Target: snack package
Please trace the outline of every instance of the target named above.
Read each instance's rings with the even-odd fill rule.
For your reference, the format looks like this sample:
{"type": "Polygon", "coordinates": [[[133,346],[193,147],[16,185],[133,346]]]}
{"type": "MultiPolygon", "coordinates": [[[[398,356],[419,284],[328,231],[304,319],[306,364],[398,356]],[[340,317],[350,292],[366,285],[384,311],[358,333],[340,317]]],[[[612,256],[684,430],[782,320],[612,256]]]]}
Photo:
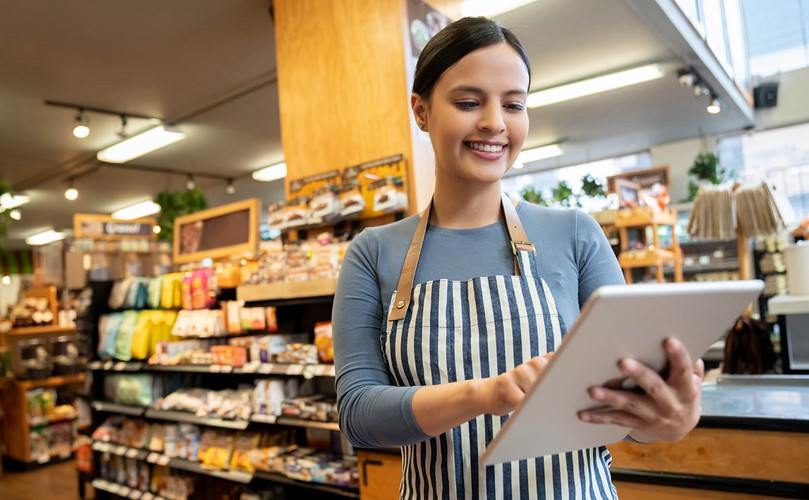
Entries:
{"type": "Polygon", "coordinates": [[[333,345],[332,326],[331,322],[317,322],[314,327],[315,339],[315,344],[317,347],[319,360],[323,363],[333,363],[334,359],[333,345]]]}
{"type": "Polygon", "coordinates": [[[340,215],[345,217],[354,214],[362,212],[365,208],[365,200],[362,194],[360,184],[356,179],[340,186],[339,200],[340,202],[340,215]]]}
{"type": "Polygon", "coordinates": [[[120,327],[116,340],[115,358],[124,361],[128,361],[132,359],[132,341],[136,328],[139,315],[139,311],[130,310],[124,311],[120,327]]]}
{"type": "Polygon", "coordinates": [[[309,220],[311,224],[317,224],[334,220],[340,213],[340,200],[337,194],[338,190],[337,186],[330,184],[326,184],[314,190],[313,196],[309,204],[309,220]]]}
{"type": "Polygon", "coordinates": [[[308,224],[308,218],[309,214],[308,207],[309,198],[304,196],[301,196],[288,200],[284,208],[284,225],[285,229],[296,227],[308,224]]]}
{"type": "Polygon", "coordinates": [[[285,220],[285,203],[281,201],[271,204],[268,208],[268,225],[272,231],[273,230],[283,231],[286,227],[285,220]]]}
{"type": "Polygon", "coordinates": [[[245,432],[240,434],[236,439],[234,445],[229,468],[237,470],[243,470],[249,472],[254,472],[255,468],[251,464],[248,458],[248,451],[258,448],[260,437],[258,434],[245,432]]]}
{"type": "Polygon", "coordinates": [[[181,294],[182,299],[181,302],[183,310],[194,310],[193,300],[192,287],[192,282],[193,276],[191,272],[186,272],[183,276],[181,282],[181,294]]]}

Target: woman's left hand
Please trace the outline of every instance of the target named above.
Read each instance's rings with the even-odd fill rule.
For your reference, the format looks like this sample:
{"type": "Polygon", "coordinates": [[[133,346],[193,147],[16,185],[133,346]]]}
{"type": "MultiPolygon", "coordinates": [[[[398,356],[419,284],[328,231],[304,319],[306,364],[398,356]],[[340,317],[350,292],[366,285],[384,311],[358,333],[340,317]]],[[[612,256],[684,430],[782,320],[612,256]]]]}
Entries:
{"type": "Polygon", "coordinates": [[[621,372],[643,389],[642,393],[599,386],[590,389],[589,394],[593,400],[608,407],[600,409],[579,412],[579,417],[582,421],[594,423],[609,423],[631,428],[630,437],[641,442],[650,442],[660,440],[672,442],[682,439],[697,425],[701,414],[701,391],[704,372],[704,365],[701,359],[693,362],[684,345],[677,339],[669,338],[663,343],[669,362],[669,373],[665,379],[648,367],[633,359],[622,359],[619,365],[621,372]]]}

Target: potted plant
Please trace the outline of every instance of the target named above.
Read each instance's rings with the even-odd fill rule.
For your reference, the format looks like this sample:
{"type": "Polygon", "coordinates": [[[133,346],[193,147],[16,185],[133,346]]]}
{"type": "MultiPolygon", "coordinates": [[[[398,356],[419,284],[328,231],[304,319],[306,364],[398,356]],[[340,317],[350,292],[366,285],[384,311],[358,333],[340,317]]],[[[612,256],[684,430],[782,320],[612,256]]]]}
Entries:
{"type": "Polygon", "coordinates": [[[173,227],[175,218],[184,215],[197,212],[207,208],[207,200],[203,192],[198,189],[180,191],[166,191],[159,193],[154,202],[159,205],[161,209],[158,219],[158,224],[161,230],[158,236],[160,240],[173,241],[173,227]]]}
{"type": "Polygon", "coordinates": [[[690,180],[688,186],[689,192],[689,196],[688,200],[691,201],[695,198],[700,186],[704,184],[711,184],[715,185],[720,184],[726,180],[727,172],[719,163],[719,157],[715,154],[711,152],[703,152],[698,154],[688,172],[692,176],[696,178],[696,181],[690,180]]]}

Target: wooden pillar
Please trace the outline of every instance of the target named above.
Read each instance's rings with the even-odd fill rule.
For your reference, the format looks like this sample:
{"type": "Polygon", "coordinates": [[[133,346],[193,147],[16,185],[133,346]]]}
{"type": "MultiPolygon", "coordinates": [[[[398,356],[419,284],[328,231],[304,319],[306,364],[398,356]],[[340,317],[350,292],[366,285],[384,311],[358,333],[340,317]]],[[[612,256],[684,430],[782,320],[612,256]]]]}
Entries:
{"type": "MultiPolygon", "coordinates": [[[[422,208],[432,191],[434,160],[427,136],[416,128],[410,109],[410,89],[414,64],[411,56],[408,11],[408,0],[274,0],[274,11],[282,142],[288,171],[287,195],[291,194],[289,181],[403,153],[406,160],[409,214],[422,208]]],[[[460,0],[441,0],[439,8],[449,13],[460,4],[460,0]]]]}

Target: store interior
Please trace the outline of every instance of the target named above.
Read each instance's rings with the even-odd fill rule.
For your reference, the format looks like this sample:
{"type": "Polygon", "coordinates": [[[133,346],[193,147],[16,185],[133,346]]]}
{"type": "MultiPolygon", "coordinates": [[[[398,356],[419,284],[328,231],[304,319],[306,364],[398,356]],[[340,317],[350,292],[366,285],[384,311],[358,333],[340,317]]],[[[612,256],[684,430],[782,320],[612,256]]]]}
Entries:
{"type": "Polygon", "coordinates": [[[341,260],[358,232],[418,213],[432,196],[435,163],[428,134],[419,131],[408,106],[415,61],[428,38],[452,19],[467,15],[489,15],[521,37],[531,62],[530,127],[521,156],[501,184],[512,199],[588,213],[601,225],[629,284],[761,280],[764,292],[726,326],[703,356],[707,370],[700,423],[682,442],[642,445],[626,441],[610,444],[612,479],[621,498],[807,498],[809,492],[809,245],[803,246],[809,211],[809,0],[721,0],[502,0],[270,0],[142,2],[22,3],[0,0],[0,336],[0,498],[29,498],[33,488],[53,498],[398,499],[402,465],[398,449],[356,449],[339,430],[330,316],[341,260]],[[149,151],[129,154],[119,146],[148,134],[165,141],[149,151]],[[602,88],[559,98],[560,94],[602,84],[602,88]]]}

